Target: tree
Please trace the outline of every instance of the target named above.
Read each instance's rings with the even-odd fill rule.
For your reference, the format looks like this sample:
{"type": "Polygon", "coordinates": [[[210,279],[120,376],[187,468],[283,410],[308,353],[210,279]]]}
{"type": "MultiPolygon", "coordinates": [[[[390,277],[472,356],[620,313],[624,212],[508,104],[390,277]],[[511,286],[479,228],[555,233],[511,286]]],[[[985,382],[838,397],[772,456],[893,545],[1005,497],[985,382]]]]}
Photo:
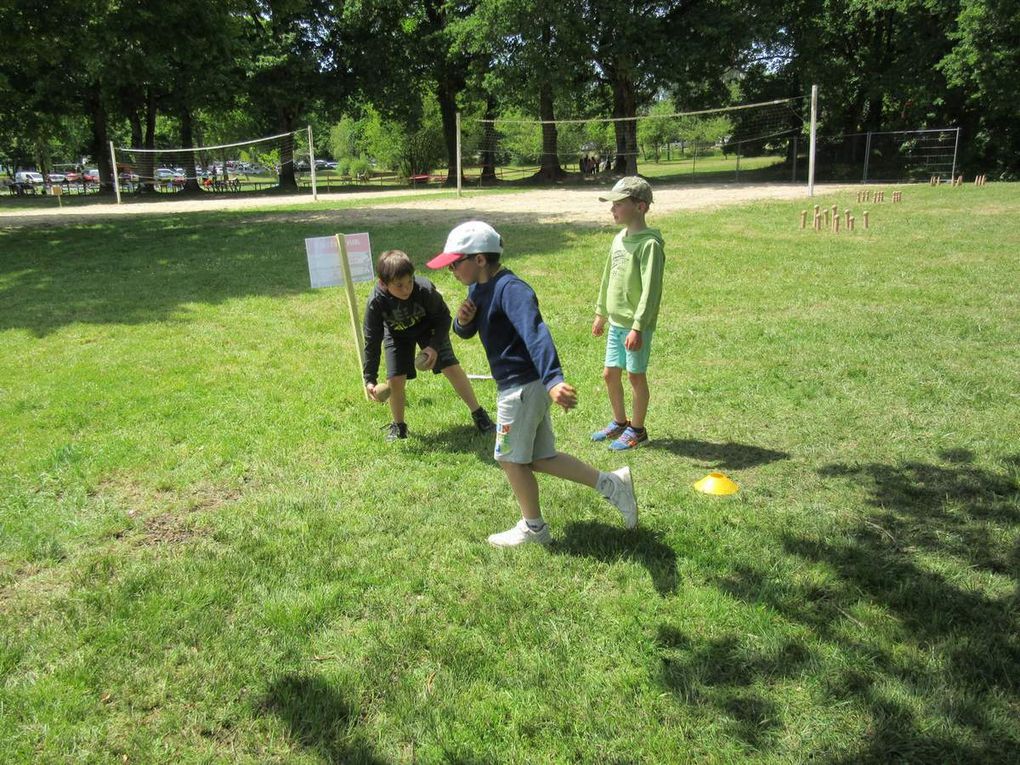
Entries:
{"type": "Polygon", "coordinates": [[[61,123],[67,119],[67,108],[87,119],[91,129],[89,152],[97,162],[104,187],[112,188],[107,136],[107,100],[102,82],[108,56],[102,49],[110,7],[104,0],[57,0],[44,4],[23,0],[5,0],[0,10],[5,32],[4,54],[0,59],[0,110],[8,147],[5,151],[18,164],[35,164],[44,172],[49,169],[50,159],[48,147],[53,139],[62,132],[61,123]],[[64,30],[75,30],[74,45],[68,45],[64,30]]]}
{"type": "Polygon", "coordinates": [[[624,0],[587,0],[582,3],[586,28],[590,30],[591,55],[597,66],[600,77],[612,94],[612,114],[616,120],[616,172],[631,174],[637,173],[637,136],[636,119],[639,108],[649,103],[662,87],[671,87],[678,103],[689,107],[690,96],[725,95],[724,74],[738,63],[741,54],[749,47],[760,24],[758,4],[736,0],[719,0],[697,3],[669,0],[647,3],[628,2],[624,0]]]}
{"type": "MultiPolygon", "coordinates": [[[[538,156],[540,167],[535,177],[545,180],[557,180],[565,175],[559,161],[557,113],[557,102],[571,103],[566,97],[576,91],[579,75],[592,76],[581,16],[573,0],[557,4],[532,0],[480,0],[473,18],[463,26],[471,31],[460,35],[461,44],[479,56],[484,63],[483,89],[487,95],[498,93],[501,101],[500,110],[514,109],[541,120],[541,147],[538,156]]],[[[495,118],[496,104],[494,98],[487,98],[487,119],[495,118]]]]}
{"type": "MultiPolygon", "coordinates": [[[[316,106],[325,111],[338,113],[353,90],[354,82],[346,77],[348,57],[343,42],[351,29],[360,29],[344,12],[357,13],[343,6],[337,11],[334,4],[325,0],[250,0],[244,19],[243,35],[248,47],[245,63],[247,79],[247,101],[257,118],[261,129],[267,132],[293,133],[299,124],[299,120],[308,118],[316,106]]],[[[281,151],[280,188],[297,189],[293,159],[293,140],[285,139],[281,151]]]]}
{"type": "Polygon", "coordinates": [[[679,124],[674,116],[676,109],[671,100],[659,100],[648,111],[648,119],[641,121],[638,125],[638,140],[641,145],[651,146],[656,163],[661,160],[661,146],[667,146],[679,138],[679,124]]]}
{"type": "Polygon", "coordinates": [[[1020,4],[1003,0],[963,0],[956,29],[949,35],[954,47],[939,63],[940,70],[945,73],[950,84],[964,89],[970,125],[970,163],[985,168],[993,165],[1005,177],[1015,177],[1020,171],[1020,104],[1017,99],[1017,84],[1020,80],[1020,40],[1016,37],[1020,25],[1020,4]]]}

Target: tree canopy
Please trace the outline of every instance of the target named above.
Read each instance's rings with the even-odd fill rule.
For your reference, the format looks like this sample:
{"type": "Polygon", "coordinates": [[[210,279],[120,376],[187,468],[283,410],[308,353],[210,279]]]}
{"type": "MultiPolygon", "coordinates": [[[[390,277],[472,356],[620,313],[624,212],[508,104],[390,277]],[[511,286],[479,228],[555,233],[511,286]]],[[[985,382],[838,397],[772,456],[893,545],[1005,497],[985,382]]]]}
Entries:
{"type": "MultiPolygon", "coordinates": [[[[529,0],[360,0],[341,4],[318,0],[50,0],[0,0],[0,27],[6,34],[0,59],[0,163],[9,173],[22,166],[41,169],[90,157],[110,183],[107,142],[152,148],[237,140],[315,125],[334,155],[350,152],[343,160],[384,161],[404,175],[446,167],[453,183],[457,112],[491,120],[509,115],[543,122],[506,135],[506,144],[541,141],[539,176],[554,180],[565,172],[557,148],[563,118],[610,117],[617,172],[633,172],[638,143],[658,156],[686,123],[669,118],[672,112],[805,94],[819,84],[821,129],[829,134],[960,126],[963,165],[1012,178],[1020,168],[1020,107],[1013,91],[1020,74],[1020,5],[1004,0],[769,0],[757,4],[740,0],[566,0],[553,4],[529,0]],[[631,117],[658,115],[639,129],[631,117]]],[[[495,150],[474,127],[464,134],[490,173],[495,150]]],[[[283,155],[281,185],[294,184],[292,164],[283,155]]]]}

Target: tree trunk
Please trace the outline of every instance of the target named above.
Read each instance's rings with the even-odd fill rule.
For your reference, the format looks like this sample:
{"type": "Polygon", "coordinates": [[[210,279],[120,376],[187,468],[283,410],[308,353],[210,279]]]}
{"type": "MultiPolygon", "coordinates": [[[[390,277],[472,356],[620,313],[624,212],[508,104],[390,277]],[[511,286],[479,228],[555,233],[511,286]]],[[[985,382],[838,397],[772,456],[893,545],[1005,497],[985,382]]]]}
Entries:
{"type": "Polygon", "coordinates": [[[614,117],[624,118],[615,123],[617,152],[615,171],[630,175],[637,175],[637,169],[636,102],[633,81],[625,67],[621,66],[616,71],[612,81],[614,104],[614,117]]]}
{"type": "Polygon", "coordinates": [[[483,135],[480,154],[481,166],[481,183],[495,183],[497,179],[495,170],[496,162],[496,144],[497,138],[495,128],[496,106],[496,98],[491,94],[487,94],[485,117],[486,123],[489,127],[483,135]]]}
{"type": "MultiPolygon", "coordinates": [[[[182,165],[186,179],[182,192],[188,194],[197,194],[201,192],[195,173],[195,156],[193,151],[187,151],[182,154],[182,165]]],[[[183,108],[181,115],[181,143],[183,148],[192,149],[194,144],[193,131],[194,126],[192,112],[187,108],[183,108]]]]}
{"type": "Polygon", "coordinates": [[[101,98],[101,85],[97,82],[87,89],[87,105],[91,119],[92,145],[92,154],[96,161],[100,177],[100,192],[111,193],[114,191],[113,173],[117,171],[111,165],[107,117],[101,98]]]}
{"type": "MultiPolygon", "coordinates": [[[[539,91],[539,110],[542,123],[542,152],[539,171],[535,177],[548,181],[555,181],[563,178],[566,174],[559,163],[558,152],[558,132],[555,122],[555,111],[553,91],[549,77],[539,71],[540,78],[539,91]]],[[[543,24],[541,36],[543,48],[547,50],[552,46],[552,30],[550,24],[543,24]]]]}
{"type": "MultiPolygon", "coordinates": [[[[156,98],[151,88],[146,88],[146,97],[145,125],[144,140],[144,148],[151,150],[155,148],[155,138],[157,114],[156,98]]],[[[151,193],[155,192],[154,176],[156,159],[156,155],[150,152],[146,152],[141,155],[138,172],[140,183],[140,190],[144,193],[151,193]]]]}
{"type": "Polygon", "coordinates": [[[558,132],[555,122],[554,102],[552,88],[547,78],[543,78],[539,88],[540,119],[542,120],[542,151],[540,167],[534,178],[549,181],[561,180],[566,174],[559,163],[558,154],[558,132]]]}
{"type": "Polygon", "coordinates": [[[457,144],[456,103],[457,89],[452,78],[446,76],[440,81],[437,94],[441,113],[443,134],[448,160],[448,174],[444,186],[456,186],[457,160],[457,144]]]}
{"type": "MultiPolygon", "coordinates": [[[[284,190],[297,191],[298,188],[294,168],[294,143],[293,128],[294,116],[286,112],[281,115],[282,119],[283,130],[286,134],[281,140],[281,166],[278,189],[284,190]]],[[[224,176],[227,170],[224,166],[224,176]]]]}

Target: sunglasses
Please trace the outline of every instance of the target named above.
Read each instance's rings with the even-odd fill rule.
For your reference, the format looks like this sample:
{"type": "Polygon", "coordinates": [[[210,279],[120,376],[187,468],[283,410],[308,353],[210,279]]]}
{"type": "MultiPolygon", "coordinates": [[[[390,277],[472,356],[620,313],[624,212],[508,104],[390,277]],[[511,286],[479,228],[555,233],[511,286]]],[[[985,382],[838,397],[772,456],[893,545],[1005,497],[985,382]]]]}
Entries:
{"type": "Polygon", "coordinates": [[[449,271],[455,271],[459,265],[461,263],[470,258],[472,256],[466,255],[448,264],[449,271]]]}

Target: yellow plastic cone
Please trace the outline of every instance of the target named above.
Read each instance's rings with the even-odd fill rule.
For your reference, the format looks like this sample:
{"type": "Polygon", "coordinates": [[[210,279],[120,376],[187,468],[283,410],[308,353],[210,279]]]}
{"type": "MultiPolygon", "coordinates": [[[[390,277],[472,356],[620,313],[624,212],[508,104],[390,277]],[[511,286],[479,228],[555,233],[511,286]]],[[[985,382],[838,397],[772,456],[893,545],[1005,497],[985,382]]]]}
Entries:
{"type": "Polygon", "coordinates": [[[693,484],[694,488],[701,492],[712,495],[728,495],[736,493],[739,489],[738,485],[723,473],[719,472],[712,472],[693,484]]]}

